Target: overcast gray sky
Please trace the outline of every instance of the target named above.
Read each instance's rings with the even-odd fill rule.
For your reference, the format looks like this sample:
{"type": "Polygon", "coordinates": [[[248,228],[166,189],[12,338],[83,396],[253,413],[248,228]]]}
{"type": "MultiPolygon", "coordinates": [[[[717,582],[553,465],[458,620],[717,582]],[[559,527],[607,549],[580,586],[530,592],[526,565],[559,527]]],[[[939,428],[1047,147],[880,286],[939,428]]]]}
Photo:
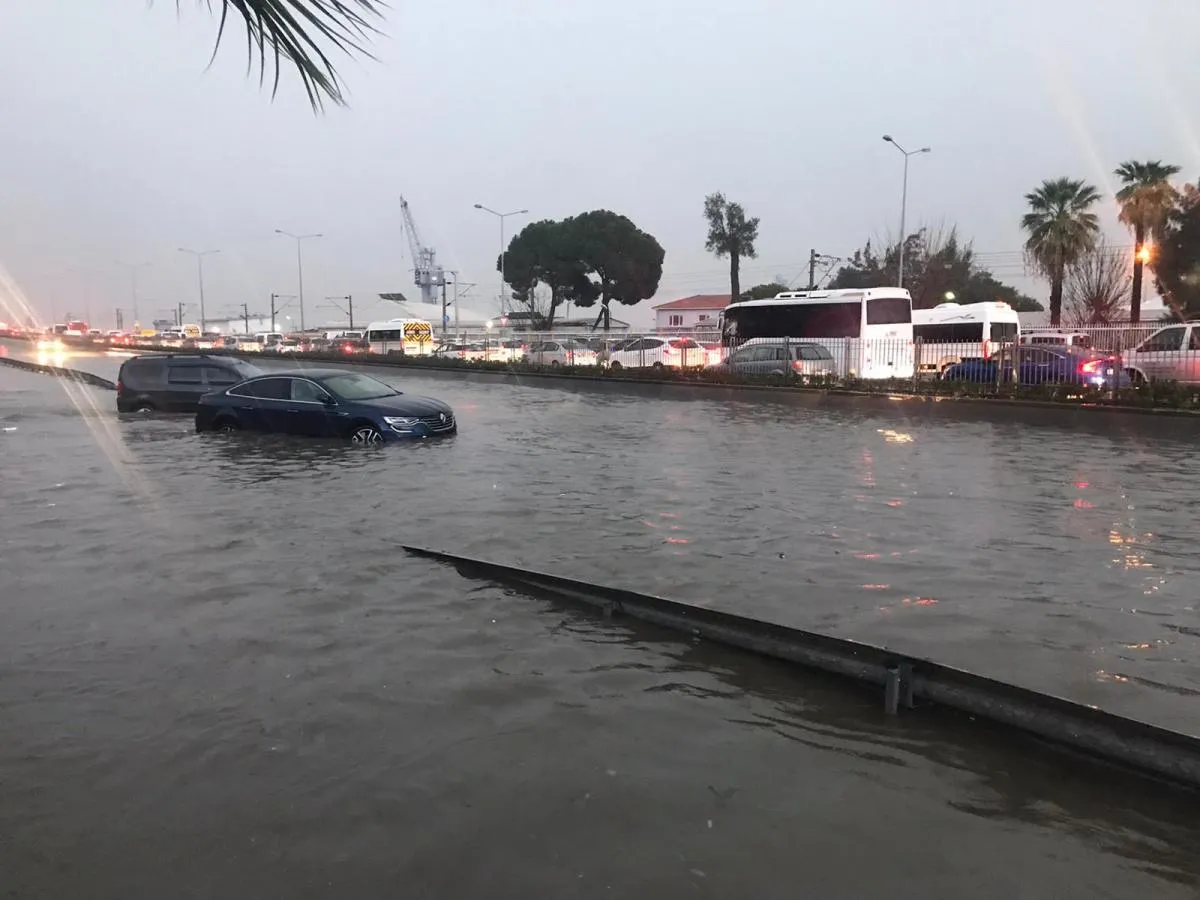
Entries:
{"type": "MultiPolygon", "coordinates": [[[[1191,0],[1149,0],[1138,8],[1123,0],[907,0],[840,0],[836,3],[692,0],[395,0],[372,60],[342,62],[352,106],[315,117],[288,69],[277,100],[246,76],[242,33],[234,32],[206,72],[217,22],[197,4],[130,0],[8,0],[0,6],[0,261],[46,319],[90,305],[94,321],[109,323],[113,306],[129,307],[129,277],[113,261],[152,263],[139,274],[143,316],[196,298],[195,262],[176,248],[221,249],[205,263],[209,317],[245,302],[264,310],[269,292],[295,292],[295,247],[273,229],[326,234],[306,247],[305,282],[310,310],[327,295],[353,293],[363,302],[383,290],[411,291],[411,259],[403,240],[398,196],[403,193],[442,263],[478,285],[471,305],[484,308],[497,296],[498,223],[473,203],[556,218],[603,206],[627,215],[667,248],[659,302],[694,293],[728,291],[727,266],[704,252],[703,196],[719,189],[762,218],[759,260],[746,262],[742,283],[801,276],[810,246],[837,256],[898,229],[902,157],[879,136],[935,151],[911,163],[909,223],[957,223],[1002,279],[1045,293],[1020,275],[1022,195],[1046,177],[1088,177],[1112,197],[1111,169],[1126,158],[1160,158],[1181,165],[1190,180],[1200,173],[1200,5],[1191,0]]],[[[1110,208],[1103,214],[1114,241],[1127,242],[1110,208]]],[[[622,318],[649,323],[649,303],[622,318]]]]}

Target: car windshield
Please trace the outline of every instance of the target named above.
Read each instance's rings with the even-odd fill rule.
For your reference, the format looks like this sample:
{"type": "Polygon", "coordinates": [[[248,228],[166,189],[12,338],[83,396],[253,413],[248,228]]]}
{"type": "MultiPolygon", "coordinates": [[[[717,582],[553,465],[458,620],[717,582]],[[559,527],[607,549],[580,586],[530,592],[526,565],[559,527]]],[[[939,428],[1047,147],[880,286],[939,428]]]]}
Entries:
{"type": "Polygon", "coordinates": [[[355,373],[345,373],[327,377],[322,379],[324,386],[337,396],[347,400],[367,400],[397,395],[401,392],[387,384],[371,377],[355,373]]]}

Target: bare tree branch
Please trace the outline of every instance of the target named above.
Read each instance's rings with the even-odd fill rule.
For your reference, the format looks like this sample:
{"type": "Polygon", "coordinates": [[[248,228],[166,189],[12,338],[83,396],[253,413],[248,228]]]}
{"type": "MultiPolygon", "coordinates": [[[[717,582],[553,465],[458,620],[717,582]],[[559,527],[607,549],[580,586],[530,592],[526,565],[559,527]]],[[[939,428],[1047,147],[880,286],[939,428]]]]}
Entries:
{"type": "Polygon", "coordinates": [[[1131,266],[1128,254],[1102,244],[1081,255],[1068,271],[1065,288],[1066,319],[1072,327],[1108,325],[1125,318],[1130,296],[1131,266]]]}

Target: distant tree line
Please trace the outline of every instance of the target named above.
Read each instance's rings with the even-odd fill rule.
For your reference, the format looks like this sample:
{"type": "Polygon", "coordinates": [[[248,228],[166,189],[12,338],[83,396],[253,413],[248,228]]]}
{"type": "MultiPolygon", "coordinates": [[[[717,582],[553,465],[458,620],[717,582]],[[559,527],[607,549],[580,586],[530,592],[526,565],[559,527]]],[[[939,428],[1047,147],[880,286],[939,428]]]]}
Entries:
{"type": "MultiPolygon", "coordinates": [[[[906,237],[904,286],[912,295],[914,308],[931,308],[951,298],[960,303],[1004,301],[1020,312],[1039,311],[1044,308],[1034,299],[999,281],[976,259],[972,244],[961,240],[954,226],[945,231],[923,228],[906,237]]],[[[898,283],[899,243],[892,244],[879,254],[869,241],[837,271],[829,286],[835,289],[884,287],[898,283]]]]}

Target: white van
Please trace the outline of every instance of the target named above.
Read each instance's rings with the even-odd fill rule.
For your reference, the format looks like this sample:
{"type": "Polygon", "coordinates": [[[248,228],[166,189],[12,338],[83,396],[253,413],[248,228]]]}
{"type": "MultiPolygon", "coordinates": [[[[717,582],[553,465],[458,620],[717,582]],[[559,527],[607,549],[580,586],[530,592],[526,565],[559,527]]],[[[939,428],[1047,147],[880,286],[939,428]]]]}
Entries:
{"type": "Polygon", "coordinates": [[[274,351],[283,341],[285,336],[281,333],[275,332],[264,332],[255,334],[255,340],[260,351],[274,351]]]}
{"type": "Polygon", "coordinates": [[[1020,345],[1042,345],[1069,346],[1090,349],[1092,345],[1092,340],[1089,334],[1081,332],[1072,332],[1056,330],[1037,330],[1020,335],[1020,345]]]}
{"type": "Polygon", "coordinates": [[[914,340],[919,341],[919,372],[940,374],[965,358],[989,358],[994,350],[1018,340],[1020,329],[1018,313],[1008,304],[1002,301],[967,303],[945,302],[931,309],[914,309],[912,315],[914,340]]]}

